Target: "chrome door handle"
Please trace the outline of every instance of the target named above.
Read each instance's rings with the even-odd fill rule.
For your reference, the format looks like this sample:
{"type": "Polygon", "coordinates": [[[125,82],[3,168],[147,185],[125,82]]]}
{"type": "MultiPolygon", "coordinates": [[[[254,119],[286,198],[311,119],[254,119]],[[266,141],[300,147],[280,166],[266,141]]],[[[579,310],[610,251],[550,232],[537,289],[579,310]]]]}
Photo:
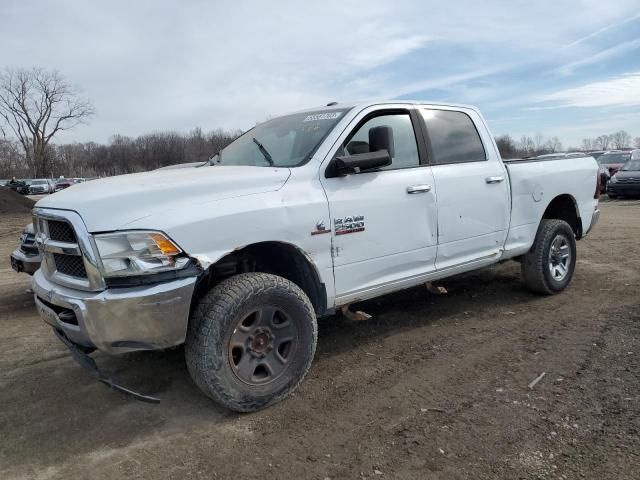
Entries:
{"type": "Polygon", "coordinates": [[[430,191],[432,187],[430,186],[432,185],[416,185],[412,186],[408,186],[406,190],[408,194],[413,194],[426,193],[430,191]]]}
{"type": "Polygon", "coordinates": [[[491,176],[485,178],[485,182],[488,184],[494,184],[502,182],[505,179],[504,176],[491,176]]]}

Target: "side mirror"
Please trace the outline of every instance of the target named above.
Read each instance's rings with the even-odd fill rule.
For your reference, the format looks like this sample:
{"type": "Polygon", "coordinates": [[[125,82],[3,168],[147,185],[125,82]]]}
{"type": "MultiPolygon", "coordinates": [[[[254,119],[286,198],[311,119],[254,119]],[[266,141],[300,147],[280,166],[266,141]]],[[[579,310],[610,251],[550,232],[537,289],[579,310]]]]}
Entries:
{"type": "Polygon", "coordinates": [[[373,152],[362,153],[349,156],[339,156],[334,158],[331,164],[331,176],[342,176],[372,170],[390,165],[392,161],[391,157],[386,149],[373,152]]]}

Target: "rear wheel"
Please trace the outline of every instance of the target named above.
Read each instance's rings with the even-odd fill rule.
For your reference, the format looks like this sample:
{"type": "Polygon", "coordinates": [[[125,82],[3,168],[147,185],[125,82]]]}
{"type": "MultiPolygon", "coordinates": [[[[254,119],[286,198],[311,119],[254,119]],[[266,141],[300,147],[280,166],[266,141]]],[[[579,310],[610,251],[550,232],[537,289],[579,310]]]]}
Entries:
{"type": "Polygon", "coordinates": [[[298,286],[282,277],[261,273],[248,273],[235,276],[220,283],[203,298],[195,310],[190,323],[185,349],[187,365],[194,380],[206,395],[229,409],[241,412],[255,411],[270,405],[284,398],[298,386],[309,369],[313,359],[317,340],[317,324],[313,308],[308,298],[298,286]]]}
{"type": "Polygon", "coordinates": [[[558,293],[566,288],[572,279],[575,268],[576,258],[576,244],[574,232],[566,221],[552,219],[543,219],[538,230],[534,243],[530,251],[522,257],[521,270],[524,281],[528,288],[537,293],[550,294],[558,293]]]}

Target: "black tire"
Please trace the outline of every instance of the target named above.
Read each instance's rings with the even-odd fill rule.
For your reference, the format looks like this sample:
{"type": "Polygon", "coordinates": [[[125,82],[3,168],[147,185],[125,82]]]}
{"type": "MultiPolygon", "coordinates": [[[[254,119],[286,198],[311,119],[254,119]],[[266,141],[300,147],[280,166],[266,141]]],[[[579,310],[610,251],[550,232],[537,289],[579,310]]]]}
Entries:
{"type": "Polygon", "coordinates": [[[552,219],[542,219],[533,245],[530,251],[522,257],[521,268],[523,280],[529,289],[537,293],[552,295],[558,293],[565,289],[571,281],[574,273],[576,262],[576,244],[575,235],[569,224],[565,221],[552,219]],[[568,253],[568,257],[563,256],[568,253]]]}
{"type": "Polygon", "coordinates": [[[192,314],[185,344],[185,353],[188,369],[194,381],[207,396],[229,409],[240,412],[253,412],[271,405],[285,398],[300,384],[310,367],[314,356],[317,340],[317,324],[314,310],[307,296],[297,285],[279,276],[262,273],[246,273],[229,278],[216,286],[202,298],[192,314]]]}
{"type": "Polygon", "coordinates": [[[609,199],[617,199],[618,197],[618,195],[609,193],[607,194],[609,199]]]}

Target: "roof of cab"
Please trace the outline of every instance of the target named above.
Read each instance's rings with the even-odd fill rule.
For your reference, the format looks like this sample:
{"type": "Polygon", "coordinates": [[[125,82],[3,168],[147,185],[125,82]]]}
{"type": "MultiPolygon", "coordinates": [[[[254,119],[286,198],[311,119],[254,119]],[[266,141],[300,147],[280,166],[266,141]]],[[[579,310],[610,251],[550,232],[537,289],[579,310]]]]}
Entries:
{"type": "Polygon", "coordinates": [[[305,108],[291,113],[297,113],[339,110],[351,109],[357,107],[361,109],[373,106],[396,105],[413,105],[436,106],[459,108],[468,109],[478,111],[476,107],[471,105],[451,103],[447,102],[417,101],[409,100],[377,100],[379,101],[341,102],[331,102],[325,105],[312,108],[305,108]]]}

